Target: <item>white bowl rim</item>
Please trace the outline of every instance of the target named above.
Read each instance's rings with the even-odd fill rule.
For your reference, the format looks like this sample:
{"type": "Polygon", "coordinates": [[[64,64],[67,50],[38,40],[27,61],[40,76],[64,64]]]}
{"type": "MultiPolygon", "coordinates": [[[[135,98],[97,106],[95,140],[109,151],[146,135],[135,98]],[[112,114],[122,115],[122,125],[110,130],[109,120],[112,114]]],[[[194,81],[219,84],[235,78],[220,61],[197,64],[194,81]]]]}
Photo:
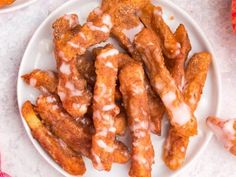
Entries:
{"type": "MultiPolygon", "coordinates": [[[[27,124],[24,119],[21,113],[20,102],[19,104],[20,87],[19,80],[21,79],[21,75],[20,75],[22,68],[23,63],[22,61],[29,51],[29,47],[33,42],[40,31],[48,21],[60,11],[64,9],[64,7],[71,3],[73,3],[79,0],[71,0],[66,2],[53,11],[39,26],[34,33],[28,44],[23,56],[22,59],[19,69],[18,73],[17,84],[17,97],[18,107],[24,127],[26,131],[28,136],[36,149],[41,156],[53,167],[63,175],[68,176],[68,173],[58,166],[55,161],[50,161],[49,159],[44,153],[43,149],[39,146],[38,145],[32,136],[32,135],[27,124]]],[[[214,51],[209,41],[198,24],[193,19],[189,14],[179,7],[172,2],[171,1],[167,1],[161,0],[161,3],[166,5],[176,10],[177,11],[187,19],[197,32],[204,41],[205,44],[208,49],[208,50],[212,55],[213,61],[212,59],[212,64],[216,83],[217,87],[216,86],[217,97],[216,112],[216,116],[218,116],[220,111],[221,91],[221,84],[220,71],[215,59],[216,57],[214,53],[214,51]]],[[[181,173],[190,167],[194,160],[196,160],[206,148],[211,139],[213,135],[214,134],[210,131],[209,132],[206,136],[207,136],[205,141],[203,145],[201,147],[195,154],[193,158],[186,164],[181,168],[175,172],[176,173],[170,175],[170,177],[176,177],[181,173]]],[[[32,0],[35,1],[37,0],[32,0]]]]}

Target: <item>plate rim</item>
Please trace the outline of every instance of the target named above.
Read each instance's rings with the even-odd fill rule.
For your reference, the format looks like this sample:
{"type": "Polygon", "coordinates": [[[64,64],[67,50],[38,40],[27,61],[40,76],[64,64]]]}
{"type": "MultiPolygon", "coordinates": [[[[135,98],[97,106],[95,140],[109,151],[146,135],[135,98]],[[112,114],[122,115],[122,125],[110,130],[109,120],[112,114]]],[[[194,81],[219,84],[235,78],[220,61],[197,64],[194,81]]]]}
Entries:
{"type": "Polygon", "coordinates": [[[6,8],[2,9],[0,9],[0,14],[2,14],[16,11],[20,9],[28,6],[36,2],[38,0],[29,0],[31,1],[24,2],[21,4],[14,6],[8,5],[10,6],[6,6],[6,8]]]}
{"type": "MultiPolygon", "coordinates": [[[[37,151],[47,162],[49,164],[56,170],[60,173],[65,176],[72,176],[60,167],[52,160],[48,159],[43,152],[44,151],[41,147],[36,144],[36,140],[33,137],[28,126],[23,117],[21,112],[19,95],[21,94],[20,91],[20,82],[21,76],[20,74],[22,69],[23,61],[25,57],[29,51],[29,47],[36,37],[39,32],[48,21],[60,11],[64,9],[64,7],[71,3],[73,3],[79,0],[71,0],[64,3],[50,13],[37,28],[28,43],[22,58],[19,68],[17,80],[17,102],[20,115],[24,128],[31,142],[34,146],[34,147],[37,151]]],[[[220,70],[218,65],[216,61],[216,56],[212,46],[210,42],[206,36],[198,23],[183,9],[171,1],[168,1],[160,0],[161,3],[166,5],[173,9],[174,9],[179,12],[178,13],[186,18],[190,23],[192,27],[193,27],[203,40],[206,47],[211,54],[213,59],[212,60],[212,67],[215,79],[216,85],[217,86],[215,89],[217,93],[217,97],[216,110],[215,114],[218,116],[220,111],[221,103],[221,83],[220,70]]],[[[204,143],[198,151],[196,152],[194,157],[190,159],[188,163],[183,165],[180,169],[176,171],[168,177],[176,177],[188,169],[199,157],[206,148],[210,141],[213,135],[213,134],[209,129],[206,135],[206,139],[204,143]]],[[[38,0],[32,0],[34,2],[38,0]]],[[[154,1],[158,1],[156,0],[151,0],[154,1]]]]}

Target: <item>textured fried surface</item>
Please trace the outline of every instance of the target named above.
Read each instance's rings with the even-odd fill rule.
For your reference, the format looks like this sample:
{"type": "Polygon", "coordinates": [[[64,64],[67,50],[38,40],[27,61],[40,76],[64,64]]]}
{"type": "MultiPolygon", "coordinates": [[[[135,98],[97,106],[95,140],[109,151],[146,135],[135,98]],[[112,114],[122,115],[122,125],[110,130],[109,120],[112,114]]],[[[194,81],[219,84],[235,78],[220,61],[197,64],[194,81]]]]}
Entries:
{"type": "Polygon", "coordinates": [[[208,71],[209,68],[212,60],[211,54],[210,54],[207,52],[199,52],[201,53],[197,53],[192,56],[188,63],[185,74],[185,78],[186,82],[184,92],[184,97],[189,106],[191,107],[194,112],[197,107],[198,103],[200,100],[205,83],[208,71]]]}
{"type": "MultiPolygon", "coordinates": [[[[87,82],[83,76],[78,70],[77,65],[77,60],[76,55],[70,60],[66,60],[64,55],[65,55],[62,51],[63,45],[69,43],[71,39],[75,36],[79,34],[80,29],[75,32],[74,28],[79,24],[77,15],[71,14],[70,15],[66,15],[60,18],[54,22],[53,26],[54,32],[54,39],[55,47],[54,51],[56,58],[57,62],[57,66],[59,74],[58,93],[65,109],[67,110],[67,112],[75,118],[82,118],[87,111],[88,107],[91,103],[92,93],[88,89],[87,82]]],[[[74,45],[76,44],[71,44],[74,45]]]]}
{"type": "Polygon", "coordinates": [[[55,135],[56,135],[60,138],[72,149],[76,152],[78,152],[88,157],[90,154],[89,150],[91,147],[91,139],[90,128],[86,129],[81,125],[76,123],[70,115],[69,116],[62,107],[56,97],[52,95],[48,95],[50,96],[40,96],[37,101],[37,105],[36,109],[42,119],[45,123],[45,124],[49,126],[55,135]]]}
{"type": "Polygon", "coordinates": [[[158,95],[159,94],[166,108],[169,118],[171,125],[175,127],[179,133],[185,136],[194,136],[197,132],[197,123],[193,113],[190,108],[185,102],[182,94],[176,85],[174,80],[165,66],[164,59],[162,55],[160,46],[159,41],[156,36],[154,32],[148,29],[144,29],[141,33],[139,33],[135,41],[136,46],[141,55],[147,69],[147,72],[152,86],[158,95]]]}
{"type": "MultiPolygon", "coordinates": [[[[194,55],[190,60],[187,66],[185,74],[186,83],[184,87],[184,91],[183,92],[185,101],[189,105],[193,112],[194,111],[195,111],[200,100],[205,82],[209,66],[210,66],[211,60],[211,56],[209,53],[205,52],[201,52],[194,55]]],[[[170,169],[175,170],[176,170],[182,166],[184,162],[187,148],[188,146],[189,141],[189,137],[182,136],[177,132],[176,131],[174,127],[170,127],[170,129],[164,146],[163,159],[165,163],[170,169]]]]}
{"type": "Polygon", "coordinates": [[[181,53],[176,58],[172,59],[165,58],[165,62],[167,67],[170,72],[176,83],[180,88],[181,90],[183,89],[184,79],[184,74],[185,63],[187,59],[189,53],[191,49],[191,44],[189,39],[188,34],[184,26],[183,24],[179,25],[174,34],[177,41],[180,43],[181,47],[181,53]]]}
{"type": "Polygon", "coordinates": [[[228,150],[234,155],[236,155],[236,119],[222,119],[217,117],[209,116],[206,121],[209,128],[211,129],[218,139],[219,140],[223,143],[224,147],[228,150]]]}
{"type": "MultiPolygon", "coordinates": [[[[39,97],[37,101],[36,111],[38,112],[41,117],[43,121],[50,129],[55,135],[61,139],[74,151],[90,158],[91,157],[92,135],[94,131],[93,123],[88,118],[80,119],[76,122],[68,113],[66,113],[56,96],[50,95],[45,95],[39,97]]],[[[126,163],[129,159],[129,152],[127,148],[122,142],[116,141],[115,143],[116,145],[114,151],[114,162],[121,163],[126,163]]]]}
{"type": "Polygon", "coordinates": [[[62,57],[64,61],[69,61],[76,57],[76,55],[83,55],[86,51],[87,48],[91,46],[99,43],[108,39],[110,34],[110,31],[112,27],[113,26],[111,17],[109,14],[101,12],[102,13],[97,14],[97,11],[93,12],[98,15],[95,17],[97,18],[92,19],[88,19],[88,22],[83,25],[79,30],[78,33],[68,40],[66,43],[64,42],[58,44],[60,48],[60,54],[62,57]]]}
{"type": "Polygon", "coordinates": [[[164,55],[167,56],[169,58],[176,58],[180,53],[180,45],[177,41],[174,35],[169,27],[165,22],[162,17],[162,11],[161,7],[152,5],[150,2],[149,4],[144,7],[139,14],[140,18],[145,25],[145,26],[154,31],[155,31],[160,38],[161,44],[160,42],[164,55]]]}
{"type": "Polygon", "coordinates": [[[115,117],[119,114],[119,107],[115,103],[115,92],[117,76],[118,68],[118,59],[117,57],[119,53],[118,50],[114,49],[112,45],[108,45],[103,48],[96,51],[96,56],[97,54],[95,65],[97,77],[94,90],[93,109],[93,118],[95,129],[95,133],[92,139],[92,159],[94,167],[99,170],[104,170],[109,171],[112,165],[113,159],[112,152],[113,154],[115,137],[116,130],[114,126],[114,121],[115,117]]]}
{"type": "Polygon", "coordinates": [[[22,114],[31,130],[33,136],[40,144],[51,157],[64,169],[69,173],[73,175],[82,175],[84,174],[86,170],[85,165],[81,156],[77,154],[76,154],[72,151],[64,144],[49,132],[49,130],[42,124],[40,120],[35,113],[33,109],[33,107],[29,101],[26,101],[22,107],[22,114]]]}
{"type": "Polygon", "coordinates": [[[147,92],[145,88],[144,73],[142,66],[139,64],[134,63],[130,63],[123,68],[120,72],[119,78],[121,86],[120,87],[121,93],[122,91],[123,100],[128,117],[128,121],[129,127],[131,131],[132,147],[131,152],[131,166],[129,174],[132,177],[151,177],[151,168],[153,161],[154,153],[150,137],[149,126],[149,121],[150,117],[149,112],[147,96],[147,92]]]}
{"type": "Polygon", "coordinates": [[[44,92],[56,93],[57,89],[57,87],[58,81],[57,74],[51,71],[45,71],[38,69],[36,69],[31,72],[31,73],[23,75],[22,78],[26,83],[44,92]]]}

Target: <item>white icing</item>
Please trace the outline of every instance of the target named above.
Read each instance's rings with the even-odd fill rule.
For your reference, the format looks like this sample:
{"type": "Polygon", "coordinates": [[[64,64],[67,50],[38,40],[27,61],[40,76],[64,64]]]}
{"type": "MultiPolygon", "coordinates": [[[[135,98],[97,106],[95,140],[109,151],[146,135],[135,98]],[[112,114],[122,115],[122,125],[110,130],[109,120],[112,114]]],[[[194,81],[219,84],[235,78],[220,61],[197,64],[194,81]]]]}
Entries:
{"type": "Polygon", "coordinates": [[[154,10],[154,15],[161,16],[162,16],[163,12],[162,14],[162,10],[156,10],[158,9],[154,10]]]}
{"type": "Polygon", "coordinates": [[[95,166],[96,169],[100,171],[104,169],[104,167],[99,156],[95,153],[93,149],[91,151],[92,156],[93,156],[96,163],[95,166]]]}
{"type": "Polygon", "coordinates": [[[96,142],[98,146],[105,150],[107,152],[113,153],[112,152],[114,151],[114,147],[111,147],[106,144],[103,140],[97,140],[96,142]]]}
{"type": "Polygon", "coordinates": [[[144,89],[144,88],[140,86],[132,85],[132,90],[134,94],[139,95],[143,94],[145,90],[144,89]]]}
{"type": "Polygon", "coordinates": [[[35,87],[37,83],[37,80],[33,78],[31,78],[30,81],[30,85],[33,87],[35,87]]]}
{"type": "Polygon", "coordinates": [[[71,96],[82,96],[83,95],[83,91],[81,91],[75,88],[74,84],[72,82],[68,81],[67,83],[66,81],[65,87],[69,89],[71,93],[70,92],[71,96]]]}
{"type": "Polygon", "coordinates": [[[226,121],[223,127],[223,131],[225,131],[229,136],[234,137],[234,136],[236,132],[234,128],[234,124],[235,120],[231,119],[233,120],[230,120],[226,121]]]}
{"type": "Polygon", "coordinates": [[[163,90],[165,85],[164,84],[162,81],[159,81],[155,83],[155,88],[158,90],[163,90]]]}
{"type": "Polygon", "coordinates": [[[131,132],[132,131],[141,130],[145,129],[143,130],[148,130],[149,126],[149,125],[148,121],[142,121],[140,122],[134,123],[134,125],[130,127],[131,132]]]}
{"type": "Polygon", "coordinates": [[[185,151],[185,147],[183,145],[180,150],[180,151],[184,153],[185,151]]]}
{"type": "Polygon", "coordinates": [[[192,116],[191,111],[188,106],[189,105],[184,104],[186,103],[181,103],[180,105],[176,107],[172,106],[170,109],[172,113],[173,117],[173,122],[174,122],[181,126],[185,124],[190,120],[191,120],[192,116]]]}
{"type": "Polygon", "coordinates": [[[162,96],[162,99],[163,103],[167,106],[165,107],[170,107],[174,104],[173,103],[176,99],[176,94],[174,92],[170,91],[168,92],[162,96]]]}
{"type": "Polygon", "coordinates": [[[109,68],[114,69],[115,68],[112,62],[105,62],[104,65],[109,68]]]}
{"type": "Polygon", "coordinates": [[[74,109],[79,110],[81,112],[87,112],[87,105],[85,104],[73,103],[72,105],[74,109]]]}
{"type": "Polygon", "coordinates": [[[58,94],[61,100],[63,101],[65,99],[66,95],[64,92],[58,92],[58,94]]]}
{"type": "Polygon", "coordinates": [[[80,45],[70,41],[69,40],[68,45],[69,45],[73,47],[74,48],[80,48],[80,45]]]}
{"type": "Polygon", "coordinates": [[[88,40],[87,39],[84,33],[83,32],[79,32],[80,37],[84,40],[88,40]]]}
{"type": "Polygon", "coordinates": [[[208,119],[207,123],[208,127],[212,130],[218,139],[219,140],[223,143],[225,148],[228,150],[230,150],[233,145],[231,141],[233,137],[232,137],[231,133],[228,133],[228,131],[230,132],[232,131],[231,124],[233,123],[228,123],[230,124],[226,125],[227,128],[226,129],[227,131],[226,132],[218,126],[214,124],[210,121],[208,119]],[[227,130],[228,128],[230,130],[227,130]]]}
{"type": "Polygon", "coordinates": [[[99,54],[97,58],[100,59],[111,57],[119,54],[119,51],[116,49],[111,49],[107,51],[100,54],[100,56],[99,54]]]}
{"type": "Polygon", "coordinates": [[[103,24],[107,25],[109,29],[111,29],[113,25],[112,23],[111,16],[107,14],[105,14],[104,16],[103,14],[102,20],[103,24]]]}
{"type": "Polygon", "coordinates": [[[92,31],[100,31],[106,33],[110,32],[110,28],[109,30],[108,26],[104,25],[99,27],[100,26],[95,26],[92,22],[88,22],[87,25],[92,31]]]}
{"type": "Polygon", "coordinates": [[[133,160],[141,164],[147,164],[148,163],[147,159],[146,159],[142,156],[140,154],[136,154],[132,156],[133,160]]]}
{"type": "Polygon", "coordinates": [[[62,60],[67,61],[69,60],[65,57],[65,56],[64,52],[60,51],[59,51],[58,55],[62,60]]]}
{"type": "Polygon", "coordinates": [[[66,63],[63,62],[60,67],[59,69],[61,73],[68,75],[72,74],[71,73],[70,65],[66,63]]]}
{"type": "MultiPolygon", "coordinates": [[[[73,18],[73,15],[72,14],[66,14],[66,15],[64,15],[64,19],[68,20],[69,23],[69,26],[71,28],[77,25],[78,22],[76,18],[73,18]]],[[[75,16],[74,17],[75,17],[75,16]]]]}
{"type": "Polygon", "coordinates": [[[117,106],[114,104],[109,104],[111,105],[107,105],[102,108],[103,111],[109,111],[115,108],[117,106]]]}
{"type": "Polygon", "coordinates": [[[144,131],[138,130],[140,131],[134,131],[134,136],[137,138],[142,138],[146,137],[146,132],[144,131]]]}
{"type": "Polygon", "coordinates": [[[50,96],[48,96],[47,98],[46,96],[46,100],[48,103],[52,103],[56,101],[56,99],[50,96]]]}
{"type": "Polygon", "coordinates": [[[59,109],[59,106],[57,105],[53,105],[52,108],[52,110],[56,111],[55,110],[59,109]]]}
{"type": "Polygon", "coordinates": [[[122,31],[126,36],[127,37],[129,38],[130,42],[134,43],[132,42],[134,41],[136,34],[138,34],[144,27],[142,23],[141,23],[136,26],[130,29],[123,29],[122,31]]]}

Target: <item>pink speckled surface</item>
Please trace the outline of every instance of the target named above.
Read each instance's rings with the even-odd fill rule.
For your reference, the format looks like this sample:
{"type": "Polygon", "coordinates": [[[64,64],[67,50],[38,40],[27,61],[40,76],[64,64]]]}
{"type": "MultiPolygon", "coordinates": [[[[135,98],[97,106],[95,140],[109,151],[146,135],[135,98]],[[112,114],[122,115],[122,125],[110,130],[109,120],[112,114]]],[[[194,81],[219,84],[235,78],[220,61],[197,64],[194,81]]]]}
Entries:
{"type": "MultiPolygon", "coordinates": [[[[11,13],[0,15],[0,60],[1,58],[0,70],[0,149],[3,161],[2,168],[14,177],[61,177],[61,175],[45,162],[45,160],[37,153],[26,134],[19,116],[16,99],[16,81],[19,65],[23,54],[29,40],[35,30],[43,20],[47,17],[50,12],[67,0],[39,0],[35,4],[21,10],[11,13]]],[[[220,115],[224,117],[236,117],[236,96],[235,92],[236,82],[236,34],[233,34],[231,27],[231,0],[171,0],[176,4],[187,11],[196,21],[202,28],[208,37],[216,53],[216,59],[220,67],[222,90],[222,99],[220,115]]],[[[233,167],[236,167],[236,159],[223,149],[221,145],[213,138],[205,151],[201,155],[199,159],[194,162],[190,168],[183,172],[182,177],[236,177],[236,171],[233,167]]]]}

